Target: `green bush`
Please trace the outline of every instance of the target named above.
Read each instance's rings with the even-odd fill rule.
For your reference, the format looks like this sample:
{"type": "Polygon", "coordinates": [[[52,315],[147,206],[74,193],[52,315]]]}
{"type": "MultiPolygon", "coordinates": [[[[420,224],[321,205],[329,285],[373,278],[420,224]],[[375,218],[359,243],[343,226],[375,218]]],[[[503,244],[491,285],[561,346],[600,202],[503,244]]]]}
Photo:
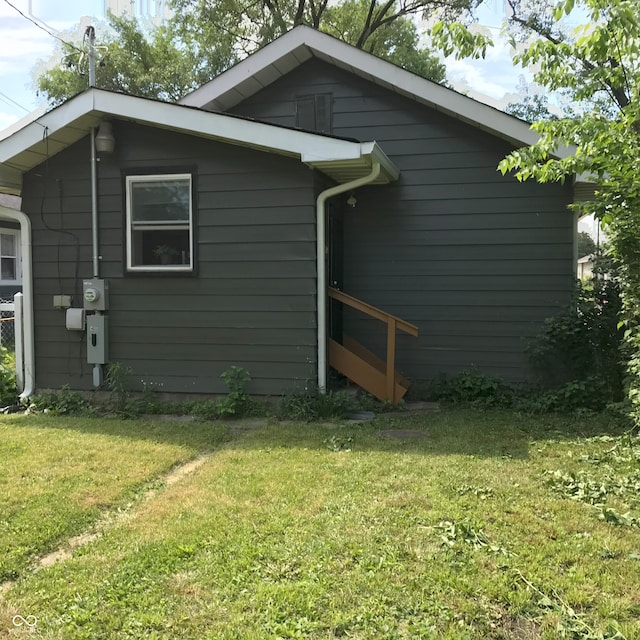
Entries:
{"type": "Polygon", "coordinates": [[[349,411],[355,409],[354,402],[349,394],[343,391],[336,392],[328,391],[322,395],[317,388],[300,392],[288,394],[281,398],[278,408],[278,416],[282,419],[288,420],[311,421],[320,419],[341,418],[345,417],[349,411]]]}
{"type": "Polygon", "coordinates": [[[498,376],[487,376],[478,372],[464,371],[456,375],[448,377],[442,376],[432,381],[429,386],[427,399],[432,400],[463,404],[471,404],[479,408],[506,407],[511,405],[514,397],[514,389],[498,376]]]}
{"type": "Polygon", "coordinates": [[[80,392],[71,390],[68,386],[64,385],[60,390],[54,391],[44,392],[31,397],[28,409],[29,413],[51,413],[55,415],[80,415],[92,412],[91,404],[83,396],[80,392]]]}
{"type": "Polygon", "coordinates": [[[578,283],[572,304],[558,315],[547,320],[542,332],[527,344],[527,352],[539,385],[558,396],[560,402],[566,402],[569,409],[578,404],[593,409],[603,409],[608,403],[621,401],[624,394],[624,360],[621,349],[623,335],[618,326],[621,305],[617,288],[613,280],[598,279],[588,286],[578,283]]]}
{"type": "Polygon", "coordinates": [[[0,405],[4,406],[17,404],[18,396],[16,384],[15,365],[15,354],[9,351],[4,347],[0,347],[0,405]]]}

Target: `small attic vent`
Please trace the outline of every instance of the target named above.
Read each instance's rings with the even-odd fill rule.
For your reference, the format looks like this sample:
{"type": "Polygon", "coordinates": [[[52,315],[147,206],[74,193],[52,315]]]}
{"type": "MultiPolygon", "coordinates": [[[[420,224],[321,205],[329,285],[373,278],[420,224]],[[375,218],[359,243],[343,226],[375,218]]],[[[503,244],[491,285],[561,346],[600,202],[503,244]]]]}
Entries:
{"type": "Polygon", "coordinates": [[[321,133],[332,133],[332,94],[315,94],[313,95],[298,96],[296,99],[296,125],[298,128],[321,133]]]}

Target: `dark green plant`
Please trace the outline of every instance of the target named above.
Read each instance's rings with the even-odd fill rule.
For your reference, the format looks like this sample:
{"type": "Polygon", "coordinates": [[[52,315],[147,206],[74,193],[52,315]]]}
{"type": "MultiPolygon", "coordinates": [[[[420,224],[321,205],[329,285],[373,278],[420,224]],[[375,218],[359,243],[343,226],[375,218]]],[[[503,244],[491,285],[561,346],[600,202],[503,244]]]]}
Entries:
{"type": "Polygon", "coordinates": [[[284,395],[281,399],[278,408],[278,414],[281,419],[289,420],[308,421],[333,418],[344,418],[348,412],[357,408],[350,395],[343,391],[330,391],[322,395],[316,388],[284,395]]]}
{"type": "Polygon", "coordinates": [[[434,400],[462,404],[470,404],[480,408],[501,407],[511,406],[515,391],[502,378],[495,376],[489,376],[473,371],[464,371],[453,376],[442,376],[430,382],[427,393],[429,400],[434,400]]]}
{"type": "Polygon", "coordinates": [[[106,384],[111,394],[111,408],[119,413],[128,414],[135,412],[135,403],[130,403],[130,393],[127,380],[127,375],[131,373],[131,369],[123,367],[120,362],[114,362],[107,365],[106,384]]]}
{"type": "Polygon", "coordinates": [[[246,412],[249,408],[251,404],[251,399],[245,390],[246,385],[251,379],[251,377],[246,369],[234,365],[225,370],[220,375],[229,389],[229,393],[220,399],[216,405],[219,416],[237,416],[246,412]]]}
{"type": "Polygon", "coordinates": [[[578,282],[572,303],[560,314],[547,320],[542,332],[527,344],[527,351],[534,371],[541,386],[555,393],[560,403],[566,402],[569,409],[578,405],[594,409],[603,409],[608,403],[620,401],[623,397],[624,377],[623,357],[621,353],[622,332],[618,326],[620,300],[615,282],[611,279],[596,278],[589,287],[578,282]]]}
{"type": "Polygon", "coordinates": [[[80,392],[72,390],[65,384],[61,389],[53,391],[44,392],[31,397],[29,400],[28,412],[33,413],[51,413],[55,415],[81,415],[89,413],[92,411],[91,405],[80,392]]]}
{"type": "Polygon", "coordinates": [[[0,347],[0,404],[3,406],[17,404],[17,397],[15,359],[15,354],[9,351],[4,347],[0,347]]]}
{"type": "Polygon", "coordinates": [[[553,389],[532,388],[529,393],[517,396],[514,400],[514,409],[534,414],[553,412],[597,412],[607,408],[611,402],[611,388],[607,381],[595,376],[591,376],[580,380],[573,380],[553,389]]]}

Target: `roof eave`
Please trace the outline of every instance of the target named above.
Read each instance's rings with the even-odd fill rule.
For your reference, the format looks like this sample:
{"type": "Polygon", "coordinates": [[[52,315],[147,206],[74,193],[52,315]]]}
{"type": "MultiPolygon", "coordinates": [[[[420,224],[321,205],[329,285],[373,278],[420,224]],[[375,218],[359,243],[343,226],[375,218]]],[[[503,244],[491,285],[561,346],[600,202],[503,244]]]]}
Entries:
{"type": "Polygon", "coordinates": [[[326,34],[306,26],[298,26],[235,65],[209,82],[180,100],[180,104],[218,111],[227,111],[310,58],[316,57],[355,74],[383,87],[508,141],[516,146],[531,145],[539,138],[528,123],[462,94],[419,76],[326,34]]]}
{"type": "Polygon", "coordinates": [[[79,95],[41,117],[32,121],[0,142],[0,191],[20,195],[22,174],[83,137],[105,117],[123,119],[234,145],[296,158],[340,181],[347,181],[349,165],[357,172],[366,172],[371,166],[370,156],[375,153],[381,158],[385,169],[383,182],[397,178],[398,170],[375,143],[361,143],[234,117],[126,95],[91,89],[79,95]]]}

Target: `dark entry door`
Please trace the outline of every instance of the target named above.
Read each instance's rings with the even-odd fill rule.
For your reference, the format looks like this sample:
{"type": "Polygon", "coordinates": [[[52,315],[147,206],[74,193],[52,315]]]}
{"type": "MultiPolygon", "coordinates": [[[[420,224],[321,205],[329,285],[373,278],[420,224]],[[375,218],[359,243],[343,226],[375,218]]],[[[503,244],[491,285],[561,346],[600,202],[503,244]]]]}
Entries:
{"type": "MultiPolygon", "coordinates": [[[[343,209],[340,202],[329,204],[327,220],[328,230],[327,236],[328,240],[328,286],[343,291],[344,245],[343,209]]],[[[342,304],[330,298],[329,303],[329,337],[342,344],[343,324],[343,313],[342,304]]]]}

